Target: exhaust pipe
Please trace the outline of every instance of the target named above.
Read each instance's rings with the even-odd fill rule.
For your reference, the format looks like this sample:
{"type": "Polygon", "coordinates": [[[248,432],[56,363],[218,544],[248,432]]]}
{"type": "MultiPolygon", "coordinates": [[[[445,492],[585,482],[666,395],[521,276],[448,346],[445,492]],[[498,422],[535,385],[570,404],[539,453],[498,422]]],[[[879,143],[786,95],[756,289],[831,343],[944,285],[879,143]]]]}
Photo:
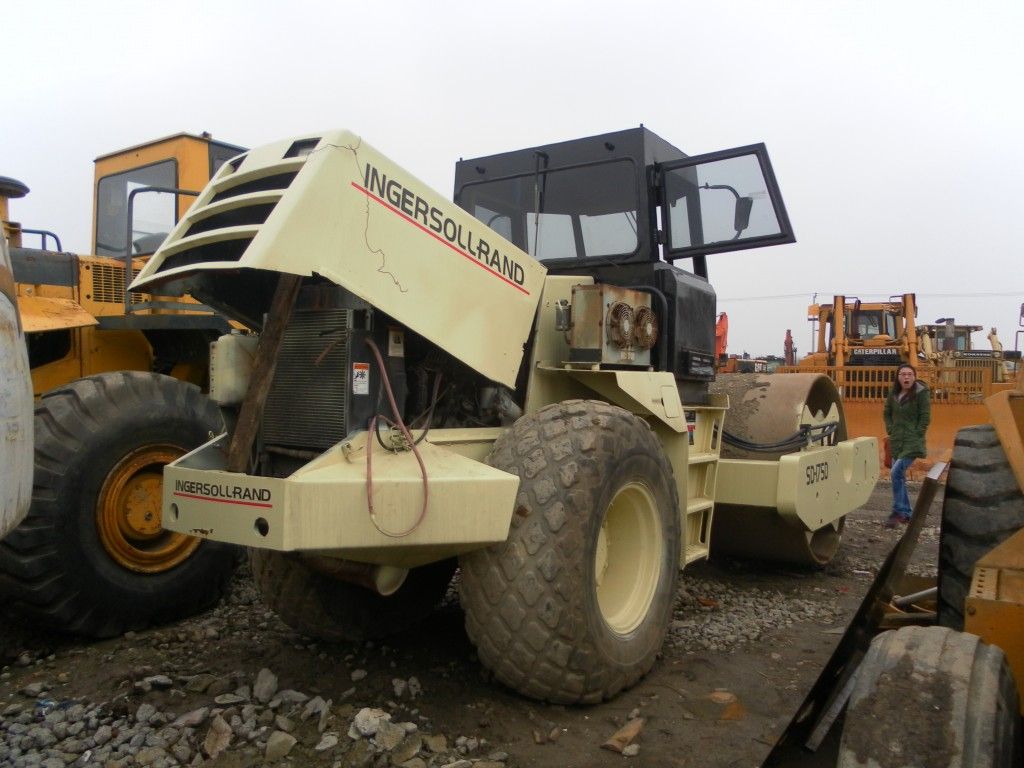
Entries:
{"type": "Polygon", "coordinates": [[[366,588],[382,596],[389,596],[395,593],[405,582],[410,569],[396,566],[373,564],[315,555],[306,555],[302,558],[310,567],[330,577],[366,588]]]}

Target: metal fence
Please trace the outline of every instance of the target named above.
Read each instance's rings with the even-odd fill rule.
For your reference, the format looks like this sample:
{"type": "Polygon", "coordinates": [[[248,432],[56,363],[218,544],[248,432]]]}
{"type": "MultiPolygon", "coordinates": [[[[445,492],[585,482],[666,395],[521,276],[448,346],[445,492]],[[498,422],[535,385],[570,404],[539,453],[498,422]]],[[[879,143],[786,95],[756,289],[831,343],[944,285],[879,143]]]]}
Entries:
{"type": "MultiPolygon", "coordinates": [[[[826,375],[835,382],[844,401],[880,401],[886,399],[896,380],[897,367],[891,366],[780,366],[776,373],[813,373],[826,375]]],[[[929,387],[933,402],[956,404],[980,403],[983,399],[993,393],[993,372],[991,366],[959,366],[953,367],[929,368],[924,367],[918,370],[918,378],[929,387]]]]}

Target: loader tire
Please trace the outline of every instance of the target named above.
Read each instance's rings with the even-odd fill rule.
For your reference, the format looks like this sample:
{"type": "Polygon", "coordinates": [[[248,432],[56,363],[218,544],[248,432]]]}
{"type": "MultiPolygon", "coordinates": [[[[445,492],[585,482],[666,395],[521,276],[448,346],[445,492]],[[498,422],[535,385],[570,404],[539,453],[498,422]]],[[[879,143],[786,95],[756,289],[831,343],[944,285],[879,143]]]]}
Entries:
{"type": "Polygon", "coordinates": [[[978,559],[1024,526],[1024,498],[992,424],[962,428],[956,436],[942,510],[938,569],[939,581],[938,618],[941,625],[962,630],[964,623],[964,604],[978,559]]]}
{"type": "Polygon", "coordinates": [[[497,440],[488,460],[493,466],[521,477],[508,540],[461,557],[461,597],[468,634],[482,663],[504,684],[526,696],[558,703],[597,703],[635,684],[652,667],[667,634],[675,597],[680,554],[680,529],[673,471],[655,435],[644,421],[622,409],[602,402],[566,401],[525,416],[497,440]]]}
{"type": "Polygon", "coordinates": [[[181,618],[214,605],[222,597],[238,558],[238,549],[161,529],[162,466],[206,441],[223,428],[219,411],[196,387],[166,376],[141,372],[114,372],[82,378],[45,394],[35,408],[34,484],[30,511],[25,520],[0,543],[0,603],[48,627],[101,639],[181,618]]]}
{"type": "Polygon", "coordinates": [[[875,768],[885,766],[932,768],[959,766],[978,768],[1016,768],[1024,757],[1016,687],[1003,650],[982,642],[977,636],[943,627],[909,627],[883,633],[874,639],[857,672],[844,723],[837,763],[838,768],[875,768]]]}
{"type": "Polygon", "coordinates": [[[356,642],[387,637],[403,631],[427,617],[443,598],[456,569],[456,560],[451,558],[411,569],[401,587],[391,595],[383,596],[364,587],[337,579],[312,567],[299,555],[268,550],[251,549],[249,555],[254,580],[263,600],[287,625],[306,636],[329,641],[356,642]]]}

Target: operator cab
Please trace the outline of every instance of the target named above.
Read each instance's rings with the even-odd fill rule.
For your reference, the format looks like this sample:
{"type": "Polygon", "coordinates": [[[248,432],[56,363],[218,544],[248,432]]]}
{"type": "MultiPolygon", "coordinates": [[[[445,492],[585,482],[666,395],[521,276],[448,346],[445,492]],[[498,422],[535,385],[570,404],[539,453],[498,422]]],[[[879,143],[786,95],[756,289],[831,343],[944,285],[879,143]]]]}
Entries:
{"type": "Polygon", "coordinates": [[[869,310],[851,309],[846,311],[846,326],[849,330],[848,334],[851,340],[870,341],[880,337],[885,341],[890,341],[898,337],[901,323],[899,317],[896,312],[885,309],[875,309],[869,310]]]}
{"type": "Polygon", "coordinates": [[[714,292],[707,280],[706,255],[796,241],[763,143],[691,157],[643,126],[618,132],[461,161],[456,165],[454,202],[542,262],[554,274],[587,274],[602,283],[649,291],[663,308],[662,332],[668,340],[653,352],[653,368],[674,371],[686,398],[701,400],[707,382],[714,378],[716,304],[714,292]],[[675,266],[675,260],[694,259],[689,271],[675,266]]]}
{"type": "MultiPolygon", "coordinates": [[[[760,144],[691,157],[644,127],[463,161],[456,165],[455,202],[552,269],[564,267],[577,272],[580,266],[679,259],[795,241],[764,145],[760,144]]],[[[692,271],[703,274],[699,265],[692,271]]]]}

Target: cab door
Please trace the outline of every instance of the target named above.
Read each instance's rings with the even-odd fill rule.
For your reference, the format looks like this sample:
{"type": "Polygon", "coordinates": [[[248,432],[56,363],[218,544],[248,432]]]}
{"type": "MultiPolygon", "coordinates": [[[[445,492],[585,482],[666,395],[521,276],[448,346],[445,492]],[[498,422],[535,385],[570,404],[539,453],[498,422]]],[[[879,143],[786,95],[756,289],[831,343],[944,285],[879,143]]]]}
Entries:
{"type": "Polygon", "coordinates": [[[661,165],[658,178],[665,259],[669,261],[686,257],[696,257],[695,261],[708,254],[796,242],[764,143],[695,156],[661,165]]]}

